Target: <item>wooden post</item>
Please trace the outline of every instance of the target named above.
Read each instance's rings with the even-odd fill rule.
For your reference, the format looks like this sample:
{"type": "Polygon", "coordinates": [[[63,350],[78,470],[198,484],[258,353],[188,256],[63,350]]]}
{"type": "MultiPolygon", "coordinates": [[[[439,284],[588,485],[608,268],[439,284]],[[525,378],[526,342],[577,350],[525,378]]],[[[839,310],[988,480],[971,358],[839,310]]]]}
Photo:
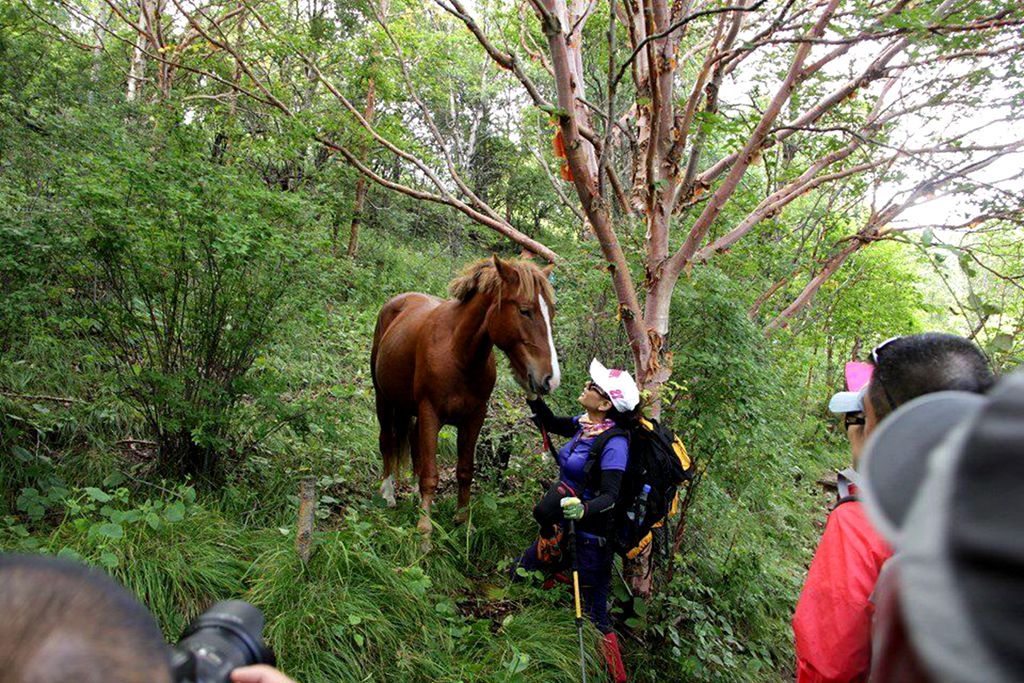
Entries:
{"type": "Polygon", "coordinates": [[[308,563],[311,551],[313,536],[316,505],[316,477],[303,477],[300,483],[300,500],[298,518],[298,526],[296,540],[296,549],[303,563],[308,563]]]}

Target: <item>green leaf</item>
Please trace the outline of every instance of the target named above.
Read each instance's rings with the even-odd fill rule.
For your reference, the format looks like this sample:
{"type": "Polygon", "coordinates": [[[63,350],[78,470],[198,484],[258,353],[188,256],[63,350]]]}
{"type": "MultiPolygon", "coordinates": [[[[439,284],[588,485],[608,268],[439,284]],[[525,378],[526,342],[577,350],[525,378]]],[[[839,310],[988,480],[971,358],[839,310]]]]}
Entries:
{"type": "Polygon", "coordinates": [[[161,525],[161,521],[159,516],[154,512],[148,512],[145,516],[145,520],[148,525],[154,530],[158,530],[161,525]]]}
{"type": "Polygon", "coordinates": [[[538,108],[553,117],[558,118],[565,118],[569,116],[569,113],[564,109],[551,105],[540,105],[538,108]]]}
{"type": "Polygon", "coordinates": [[[362,623],[362,618],[357,615],[348,615],[348,621],[350,625],[354,626],[358,625],[362,623]]]}
{"type": "Polygon", "coordinates": [[[123,474],[117,471],[114,471],[105,478],[102,483],[105,487],[112,488],[117,486],[124,482],[126,478],[123,474]]]}
{"type": "Polygon", "coordinates": [[[1014,340],[1012,335],[1007,333],[999,333],[992,339],[991,344],[992,347],[1000,351],[1007,352],[1012,349],[1014,340]]]}
{"type": "Polygon", "coordinates": [[[92,527],[96,529],[98,534],[113,540],[118,540],[124,537],[123,527],[119,524],[109,522],[92,527]]]}
{"type": "Polygon", "coordinates": [[[362,647],[364,646],[365,640],[363,636],[358,633],[353,634],[353,639],[357,645],[357,646],[362,647]]]}
{"type": "Polygon", "coordinates": [[[518,674],[524,671],[529,666],[531,659],[529,654],[518,651],[517,649],[513,648],[513,653],[512,660],[503,664],[510,674],[518,674]]]}
{"type": "Polygon", "coordinates": [[[13,446],[12,451],[13,455],[23,462],[27,463],[33,461],[33,456],[31,452],[22,447],[18,446],[13,446]]]}
{"type": "Polygon", "coordinates": [[[109,569],[116,568],[121,563],[117,555],[108,551],[104,551],[99,558],[101,564],[109,569]]]}
{"type": "Polygon", "coordinates": [[[185,504],[181,501],[176,501],[168,506],[164,513],[164,517],[168,522],[173,523],[181,521],[184,517],[185,509],[185,504]]]}
{"type": "Polygon", "coordinates": [[[82,560],[81,555],[76,551],[69,547],[63,547],[57,552],[57,556],[73,560],[82,560]]]}
{"type": "Polygon", "coordinates": [[[91,498],[99,502],[104,503],[108,502],[112,499],[110,495],[100,489],[93,487],[85,487],[84,492],[91,498]]]}

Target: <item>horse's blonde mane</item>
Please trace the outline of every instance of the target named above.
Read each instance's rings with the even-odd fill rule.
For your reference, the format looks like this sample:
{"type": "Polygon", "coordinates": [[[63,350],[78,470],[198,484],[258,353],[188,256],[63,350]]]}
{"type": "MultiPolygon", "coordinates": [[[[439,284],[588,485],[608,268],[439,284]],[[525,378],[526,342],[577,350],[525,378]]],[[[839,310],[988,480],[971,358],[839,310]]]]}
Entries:
{"type": "MultiPolygon", "coordinates": [[[[464,267],[459,276],[452,280],[449,285],[450,296],[464,303],[472,298],[477,292],[500,295],[503,282],[491,258],[486,258],[471,263],[464,267]]],[[[540,267],[530,261],[518,259],[502,260],[503,265],[518,276],[518,288],[515,294],[529,300],[533,300],[540,293],[550,307],[554,309],[554,291],[540,267]]]]}

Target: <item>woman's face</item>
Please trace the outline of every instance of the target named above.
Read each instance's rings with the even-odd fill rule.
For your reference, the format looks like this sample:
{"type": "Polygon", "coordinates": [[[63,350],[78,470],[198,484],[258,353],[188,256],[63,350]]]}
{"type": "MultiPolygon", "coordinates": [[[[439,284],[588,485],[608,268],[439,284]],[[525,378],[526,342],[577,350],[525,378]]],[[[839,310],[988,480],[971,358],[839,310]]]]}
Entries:
{"type": "Polygon", "coordinates": [[[589,380],[585,385],[578,399],[579,403],[589,412],[596,413],[606,413],[613,406],[608,398],[598,386],[589,380]]]}

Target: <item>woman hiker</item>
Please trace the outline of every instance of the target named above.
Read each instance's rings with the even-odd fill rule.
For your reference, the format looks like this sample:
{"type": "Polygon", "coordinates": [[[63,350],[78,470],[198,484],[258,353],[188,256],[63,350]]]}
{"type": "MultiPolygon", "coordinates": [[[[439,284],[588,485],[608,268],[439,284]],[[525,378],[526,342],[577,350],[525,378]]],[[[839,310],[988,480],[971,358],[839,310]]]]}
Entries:
{"type": "Polygon", "coordinates": [[[563,528],[567,520],[575,521],[577,554],[582,597],[587,615],[604,636],[602,651],[610,672],[616,682],[627,681],[616,634],[611,629],[607,606],[614,553],[607,539],[629,454],[627,436],[614,435],[605,440],[600,454],[591,455],[591,447],[602,433],[616,426],[628,428],[635,419],[640,396],[638,387],[627,371],[607,368],[594,358],[589,369],[590,377],[578,399],[586,412],[576,417],[557,417],[540,398],[528,401],[540,426],[547,431],[570,438],[557,454],[559,478],[532,511],[540,527],[539,539],[526,550],[513,569],[540,570],[550,574],[569,567],[571,560],[563,550],[563,528]]]}

